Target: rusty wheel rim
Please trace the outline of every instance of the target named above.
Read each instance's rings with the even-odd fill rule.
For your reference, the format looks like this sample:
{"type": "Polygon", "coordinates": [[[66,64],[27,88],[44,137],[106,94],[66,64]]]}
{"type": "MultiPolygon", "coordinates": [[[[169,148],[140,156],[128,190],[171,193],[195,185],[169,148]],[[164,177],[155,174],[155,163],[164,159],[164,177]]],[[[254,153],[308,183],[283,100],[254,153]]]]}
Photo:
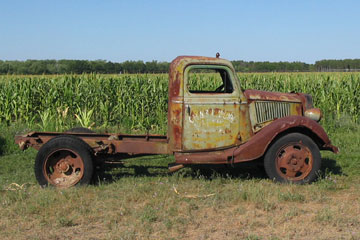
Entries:
{"type": "Polygon", "coordinates": [[[59,149],[49,154],[45,161],[43,169],[43,174],[49,183],[57,187],[64,188],[70,187],[76,184],[80,181],[83,176],[84,172],[84,164],[82,158],[75,152],[69,149],[59,149]]]}
{"type": "Polygon", "coordinates": [[[311,152],[309,148],[305,145],[301,143],[291,143],[286,145],[280,149],[277,153],[276,158],[276,169],[279,174],[284,178],[288,180],[302,180],[306,178],[310,173],[312,169],[313,165],[313,157],[311,152]]]}

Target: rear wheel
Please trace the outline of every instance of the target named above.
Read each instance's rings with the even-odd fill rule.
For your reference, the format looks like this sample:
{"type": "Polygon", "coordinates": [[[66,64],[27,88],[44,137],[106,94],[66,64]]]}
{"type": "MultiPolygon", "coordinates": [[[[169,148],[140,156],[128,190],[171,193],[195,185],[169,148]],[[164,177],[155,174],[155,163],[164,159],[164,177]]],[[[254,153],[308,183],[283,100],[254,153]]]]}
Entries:
{"type": "Polygon", "coordinates": [[[43,187],[50,185],[60,188],[65,188],[77,185],[85,185],[90,183],[93,172],[93,165],[91,153],[87,144],[80,139],[72,136],[60,136],[52,139],[41,147],[37,155],[35,162],[35,173],[38,183],[43,187]]]}
{"type": "Polygon", "coordinates": [[[305,183],[309,183],[315,180],[321,165],[321,157],[319,149],[312,139],[305,135],[298,133],[290,133],[278,139],[267,151],[264,158],[264,165],[267,175],[272,179],[279,182],[289,182],[302,184],[305,183]]]}

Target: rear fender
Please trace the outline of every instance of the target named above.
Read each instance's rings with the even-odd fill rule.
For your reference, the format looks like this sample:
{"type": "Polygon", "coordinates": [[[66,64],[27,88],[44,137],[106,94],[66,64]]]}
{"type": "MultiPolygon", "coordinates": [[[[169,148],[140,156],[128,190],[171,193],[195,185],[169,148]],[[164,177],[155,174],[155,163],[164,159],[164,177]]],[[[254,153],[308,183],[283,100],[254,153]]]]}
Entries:
{"type": "Polygon", "coordinates": [[[232,159],[233,163],[253,160],[259,158],[264,155],[266,151],[272,142],[277,138],[287,133],[293,132],[297,132],[302,133],[311,137],[318,146],[320,150],[329,150],[335,153],[339,152],[338,151],[338,147],[332,145],[330,140],[328,136],[322,126],[315,121],[303,116],[290,116],[281,118],[274,121],[270,124],[266,126],[256,134],[247,142],[234,150],[232,159]]]}

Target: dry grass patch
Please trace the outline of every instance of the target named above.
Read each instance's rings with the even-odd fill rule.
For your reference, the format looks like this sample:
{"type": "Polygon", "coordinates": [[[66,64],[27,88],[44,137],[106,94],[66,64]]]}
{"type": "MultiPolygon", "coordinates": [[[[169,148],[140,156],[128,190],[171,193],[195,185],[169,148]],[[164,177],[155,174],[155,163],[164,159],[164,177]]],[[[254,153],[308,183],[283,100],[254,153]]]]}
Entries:
{"type": "Polygon", "coordinates": [[[360,239],[360,223],[358,217],[360,213],[360,195],[358,181],[351,182],[347,188],[343,188],[344,179],[338,179],[336,185],[329,189],[323,186],[329,184],[321,181],[312,185],[303,186],[275,184],[267,180],[244,180],[217,178],[210,181],[202,179],[179,178],[173,177],[153,179],[126,178],[107,185],[62,190],[50,189],[41,189],[37,186],[31,186],[24,190],[1,192],[0,227],[3,239],[340,239],[360,239]],[[175,186],[179,194],[172,190],[175,186]],[[188,199],[189,195],[198,197],[188,199]]]}

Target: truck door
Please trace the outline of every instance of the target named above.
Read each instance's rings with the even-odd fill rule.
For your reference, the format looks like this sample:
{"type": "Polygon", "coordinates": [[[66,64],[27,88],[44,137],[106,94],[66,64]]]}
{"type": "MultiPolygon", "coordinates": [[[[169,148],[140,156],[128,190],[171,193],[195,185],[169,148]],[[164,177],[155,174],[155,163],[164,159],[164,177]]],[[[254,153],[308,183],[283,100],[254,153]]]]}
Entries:
{"type": "Polygon", "coordinates": [[[232,71],[228,67],[220,65],[190,65],[185,69],[184,76],[184,100],[183,129],[182,140],[183,151],[198,151],[212,149],[219,149],[229,147],[237,144],[241,142],[240,137],[240,91],[237,85],[232,71]]]}

